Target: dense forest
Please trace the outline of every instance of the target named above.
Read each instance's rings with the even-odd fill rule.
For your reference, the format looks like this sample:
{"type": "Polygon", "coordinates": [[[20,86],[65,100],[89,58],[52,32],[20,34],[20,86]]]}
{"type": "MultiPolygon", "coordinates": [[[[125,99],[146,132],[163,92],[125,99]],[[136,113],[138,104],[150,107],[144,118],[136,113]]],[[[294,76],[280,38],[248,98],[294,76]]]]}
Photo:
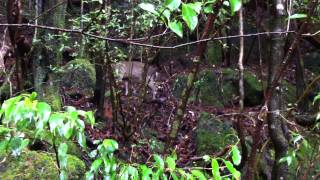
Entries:
{"type": "Polygon", "coordinates": [[[320,179],[320,101],[320,2],[315,0],[124,0],[0,0],[0,179],[6,180],[21,179],[131,179],[135,180],[162,179],[215,179],[275,180],[282,179],[320,179]]]}

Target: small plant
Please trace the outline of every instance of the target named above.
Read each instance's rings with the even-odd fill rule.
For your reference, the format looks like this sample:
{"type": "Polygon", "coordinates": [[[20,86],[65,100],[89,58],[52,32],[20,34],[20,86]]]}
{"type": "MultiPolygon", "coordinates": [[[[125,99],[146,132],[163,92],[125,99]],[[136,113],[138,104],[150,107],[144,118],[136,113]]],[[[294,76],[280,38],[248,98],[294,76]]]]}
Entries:
{"type": "Polygon", "coordinates": [[[33,93],[31,94],[23,94],[5,101],[2,105],[0,111],[0,115],[3,125],[0,126],[0,152],[9,153],[17,157],[29,144],[31,139],[38,139],[44,141],[49,141],[55,151],[58,166],[60,169],[60,179],[67,179],[67,153],[68,147],[66,143],[62,142],[60,144],[56,144],[58,139],[61,139],[65,141],[71,139],[76,139],[79,144],[82,148],[86,148],[86,138],[84,133],[85,125],[83,119],[87,120],[87,122],[93,125],[95,121],[92,111],[86,112],[81,110],[77,110],[73,107],[66,107],[66,111],[62,112],[52,112],[51,107],[47,103],[36,100],[37,94],[33,93]]]}

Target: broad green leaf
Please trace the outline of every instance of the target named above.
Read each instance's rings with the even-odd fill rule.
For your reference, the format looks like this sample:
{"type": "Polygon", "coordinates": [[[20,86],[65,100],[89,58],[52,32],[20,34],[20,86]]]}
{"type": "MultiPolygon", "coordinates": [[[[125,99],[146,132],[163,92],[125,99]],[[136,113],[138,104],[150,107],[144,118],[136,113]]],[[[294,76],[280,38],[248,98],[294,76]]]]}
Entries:
{"type": "Polygon", "coordinates": [[[83,148],[87,147],[86,140],[86,138],[84,132],[78,132],[77,136],[77,140],[80,146],[83,148]]]}
{"type": "Polygon", "coordinates": [[[170,172],[170,174],[173,179],[174,180],[179,180],[178,176],[173,172],[170,172]]]}
{"type": "Polygon", "coordinates": [[[164,170],[164,162],[161,156],[160,156],[156,154],[154,156],[154,160],[156,161],[155,164],[160,170],[164,170]]]}
{"type": "Polygon", "coordinates": [[[52,114],[49,119],[49,124],[51,133],[52,132],[54,132],[56,128],[61,126],[62,124],[63,126],[64,116],[64,115],[60,113],[54,113],[56,114],[52,114]]]}
{"type": "Polygon", "coordinates": [[[170,29],[180,37],[181,37],[182,39],[183,35],[182,23],[178,21],[172,21],[174,22],[169,22],[169,23],[168,25],[170,29]]]}
{"type": "Polygon", "coordinates": [[[12,129],[5,127],[4,127],[0,125],[0,137],[5,135],[9,133],[11,130],[12,132],[12,129]]]}
{"type": "Polygon", "coordinates": [[[73,133],[73,128],[70,121],[68,122],[64,125],[62,126],[63,132],[64,137],[67,139],[71,138],[73,133]]]}
{"type": "Polygon", "coordinates": [[[151,173],[152,175],[152,170],[145,165],[141,165],[140,167],[142,175],[142,180],[149,180],[150,178],[151,173]]]}
{"type": "Polygon", "coordinates": [[[103,160],[100,158],[98,159],[96,159],[92,164],[90,168],[90,171],[93,172],[97,172],[97,171],[100,167],[102,164],[103,160]]]}
{"type": "Polygon", "coordinates": [[[212,159],[212,164],[211,162],[212,169],[212,173],[215,180],[221,180],[222,179],[220,175],[219,169],[219,165],[217,160],[216,159],[212,159]]]}
{"type": "Polygon", "coordinates": [[[213,5],[207,5],[209,6],[205,6],[203,10],[204,10],[204,13],[209,14],[209,13],[213,13],[214,12],[212,6],[213,5]]]}
{"type": "Polygon", "coordinates": [[[171,170],[169,171],[174,171],[176,167],[175,159],[169,156],[169,157],[166,158],[166,162],[168,166],[168,168],[171,170]]]}
{"type": "Polygon", "coordinates": [[[36,92],[32,92],[29,98],[31,99],[29,100],[33,100],[31,101],[36,100],[37,94],[36,92]]]}
{"type": "Polygon", "coordinates": [[[191,170],[191,174],[195,177],[200,179],[198,180],[206,180],[207,179],[204,175],[200,170],[191,170]]]}
{"type": "Polygon", "coordinates": [[[115,140],[109,139],[105,139],[103,142],[103,144],[106,149],[109,153],[111,153],[118,149],[118,144],[115,140]]]}
{"type": "Polygon", "coordinates": [[[131,179],[134,180],[138,180],[139,179],[139,175],[138,171],[135,167],[131,166],[128,166],[128,174],[129,174],[131,179]]]}
{"type": "Polygon", "coordinates": [[[307,14],[302,14],[299,13],[291,15],[287,18],[290,19],[296,19],[307,18],[307,14]]]}
{"type": "Polygon", "coordinates": [[[122,168],[120,170],[120,175],[119,173],[120,177],[120,180],[128,180],[129,179],[129,175],[127,165],[126,165],[122,166],[122,168]]]}
{"type": "Polygon", "coordinates": [[[193,3],[188,3],[188,7],[189,5],[197,14],[201,14],[200,13],[202,7],[202,3],[200,2],[197,2],[193,3]]]}
{"type": "Polygon", "coordinates": [[[22,97],[20,96],[16,96],[18,97],[10,98],[10,99],[5,101],[2,105],[2,109],[4,109],[4,112],[5,118],[3,122],[3,123],[7,123],[11,121],[13,116],[12,117],[12,113],[15,109],[16,103],[20,101],[22,97]]]}
{"type": "Polygon", "coordinates": [[[138,6],[142,9],[149,12],[154,14],[158,16],[159,16],[159,14],[156,10],[154,4],[148,3],[140,3],[138,6]]]}
{"type": "Polygon", "coordinates": [[[167,7],[172,11],[173,11],[179,8],[180,4],[181,4],[181,0],[165,0],[165,6],[167,7]]]}
{"type": "Polygon", "coordinates": [[[237,13],[238,9],[239,11],[242,5],[241,0],[228,0],[230,1],[231,11],[231,13],[232,17],[235,13],[236,11],[237,13]]]}
{"type": "Polygon", "coordinates": [[[240,179],[241,174],[240,173],[240,172],[235,169],[233,165],[230,161],[226,161],[225,159],[224,163],[229,171],[233,176],[235,179],[240,179]]]}
{"type": "Polygon", "coordinates": [[[235,165],[239,165],[241,161],[241,155],[239,150],[237,146],[233,146],[231,151],[232,153],[232,160],[235,165]]]}
{"type": "Polygon", "coordinates": [[[189,31],[193,31],[196,27],[198,23],[198,19],[197,14],[190,5],[186,4],[183,3],[182,6],[182,15],[183,19],[186,23],[188,27],[191,30],[189,31]]]}
{"type": "Polygon", "coordinates": [[[94,125],[95,124],[95,120],[94,115],[92,111],[87,111],[89,112],[86,112],[85,116],[86,120],[91,124],[89,125],[94,125]]]}

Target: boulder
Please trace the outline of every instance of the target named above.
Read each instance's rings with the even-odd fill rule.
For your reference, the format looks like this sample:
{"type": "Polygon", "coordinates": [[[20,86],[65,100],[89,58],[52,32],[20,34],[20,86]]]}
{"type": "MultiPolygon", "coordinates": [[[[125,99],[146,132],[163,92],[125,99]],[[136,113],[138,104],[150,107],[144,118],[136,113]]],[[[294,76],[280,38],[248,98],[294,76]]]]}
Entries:
{"type": "MultiPolygon", "coordinates": [[[[0,179],[12,180],[21,179],[42,179],[59,180],[59,173],[58,168],[56,164],[55,154],[52,154],[44,152],[31,151],[27,151],[16,157],[9,156],[5,161],[0,164],[0,179]]],[[[83,178],[86,170],[84,162],[72,155],[68,155],[68,162],[67,166],[68,170],[68,175],[69,179],[73,179],[77,180],[83,178]]],[[[3,160],[3,157],[0,159],[3,160]]]]}
{"type": "Polygon", "coordinates": [[[211,154],[216,153],[220,151],[225,147],[230,144],[232,144],[236,142],[237,141],[235,137],[236,133],[234,129],[232,127],[232,123],[223,121],[216,117],[206,112],[203,112],[199,118],[195,132],[196,153],[200,156],[207,154],[211,154]]]}
{"type": "Polygon", "coordinates": [[[96,82],[96,78],[95,69],[94,65],[89,62],[89,60],[83,59],[76,59],[69,62],[65,65],[62,67],[61,80],[61,85],[65,87],[78,89],[84,92],[92,92],[95,87],[96,82]]]}

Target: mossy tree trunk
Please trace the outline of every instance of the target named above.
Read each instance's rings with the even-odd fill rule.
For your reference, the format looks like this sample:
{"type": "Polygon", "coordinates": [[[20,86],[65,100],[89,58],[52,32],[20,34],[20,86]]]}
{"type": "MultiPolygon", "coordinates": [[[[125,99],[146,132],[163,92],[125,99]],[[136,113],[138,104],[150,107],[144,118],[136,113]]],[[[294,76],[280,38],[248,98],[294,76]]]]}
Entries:
{"type": "MultiPolygon", "coordinates": [[[[59,92],[57,86],[58,82],[54,81],[54,75],[50,68],[51,67],[55,67],[60,65],[60,59],[61,59],[59,50],[60,46],[58,38],[48,38],[48,34],[60,35],[59,33],[50,31],[43,29],[37,29],[37,35],[38,39],[34,40],[33,65],[34,83],[35,91],[39,94],[40,98],[44,97],[49,92],[55,92],[55,97],[59,97],[59,92]]],[[[38,20],[39,24],[56,27],[64,27],[66,7],[66,3],[61,2],[65,0],[52,0],[48,1],[44,0],[39,0],[37,5],[38,13],[35,14],[43,14],[38,20]],[[63,3],[60,5],[52,9],[58,3],[63,3]],[[43,13],[49,10],[52,10],[47,13],[43,13]]]]}

